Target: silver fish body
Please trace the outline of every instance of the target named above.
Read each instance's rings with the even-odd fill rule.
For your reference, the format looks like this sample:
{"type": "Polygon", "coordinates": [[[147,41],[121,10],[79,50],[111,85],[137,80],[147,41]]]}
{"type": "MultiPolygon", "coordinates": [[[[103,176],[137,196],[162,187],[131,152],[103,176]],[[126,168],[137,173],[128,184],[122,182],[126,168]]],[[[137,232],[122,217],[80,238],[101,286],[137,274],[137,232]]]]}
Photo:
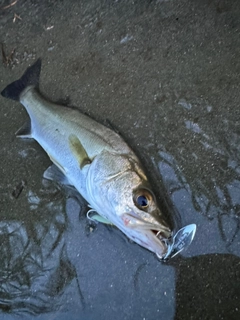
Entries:
{"type": "Polygon", "coordinates": [[[159,257],[164,257],[167,251],[167,242],[171,235],[171,231],[166,223],[157,203],[148,180],[139,160],[130,148],[118,134],[75,109],[61,106],[48,101],[36,90],[42,62],[39,60],[27,70],[22,78],[7,86],[2,92],[3,97],[19,100],[26,109],[31,119],[31,127],[21,129],[17,134],[22,137],[35,139],[47,153],[52,161],[65,176],[69,184],[74,186],[96,212],[116,226],[135,242],[153,252],[159,257]]]}

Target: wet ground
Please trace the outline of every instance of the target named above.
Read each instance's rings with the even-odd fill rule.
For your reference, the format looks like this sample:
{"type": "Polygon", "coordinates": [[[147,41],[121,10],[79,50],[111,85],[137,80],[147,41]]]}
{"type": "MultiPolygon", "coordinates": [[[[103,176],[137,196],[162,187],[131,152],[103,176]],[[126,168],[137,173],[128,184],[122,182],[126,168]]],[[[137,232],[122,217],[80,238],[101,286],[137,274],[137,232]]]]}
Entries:
{"type": "Polygon", "coordinates": [[[178,226],[196,222],[197,231],[194,241],[186,252],[165,264],[160,263],[153,254],[131,242],[117,229],[103,225],[90,225],[86,218],[86,204],[74,191],[61,188],[56,184],[42,179],[43,172],[50,164],[50,160],[36,142],[16,139],[14,133],[28,119],[25,110],[18,103],[1,98],[0,183],[0,297],[1,319],[50,319],[183,319],[240,319],[240,92],[240,4],[238,0],[202,0],[102,1],[98,0],[76,1],[30,0],[4,1],[0,3],[0,42],[4,43],[2,62],[0,66],[0,89],[19,77],[27,67],[41,56],[43,61],[40,89],[51,99],[75,106],[102,122],[108,119],[140,157],[152,179],[166,215],[170,215],[178,226]]]}

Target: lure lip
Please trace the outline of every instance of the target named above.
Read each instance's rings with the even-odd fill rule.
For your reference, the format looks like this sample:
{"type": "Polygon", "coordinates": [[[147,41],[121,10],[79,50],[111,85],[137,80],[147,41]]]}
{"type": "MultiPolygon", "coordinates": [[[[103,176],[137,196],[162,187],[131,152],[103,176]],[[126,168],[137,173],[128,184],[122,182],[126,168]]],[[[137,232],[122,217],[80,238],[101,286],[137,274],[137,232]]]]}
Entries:
{"type": "Polygon", "coordinates": [[[165,255],[162,257],[157,254],[157,256],[160,260],[165,261],[169,260],[169,259],[174,257],[184,250],[185,250],[189,247],[193,240],[195,236],[197,226],[195,225],[197,224],[190,224],[178,230],[174,236],[172,238],[171,243],[170,240],[167,244],[168,249],[165,255]]]}

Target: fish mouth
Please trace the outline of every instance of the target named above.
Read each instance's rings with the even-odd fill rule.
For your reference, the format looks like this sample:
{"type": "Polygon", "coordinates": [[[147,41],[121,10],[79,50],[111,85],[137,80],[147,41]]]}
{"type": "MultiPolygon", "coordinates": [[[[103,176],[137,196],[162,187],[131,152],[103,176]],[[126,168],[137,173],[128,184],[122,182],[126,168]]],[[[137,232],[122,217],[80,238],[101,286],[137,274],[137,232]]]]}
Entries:
{"type": "Polygon", "coordinates": [[[131,213],[128,213],[123,215],[123,221],[125,225],[132,228],[136,228],[144,230],[149,230],[159,239],[167,239],[171,237],[172,233],[172,232],[165,222],[165,221],[158,222],[152,223],[154,222],[149,222],[131,213]]]}
{"type": "Polygon", "coordinates": [[[156,253],[158,257],[161,256],[167,251],[170,239],[172,238],[172,233],[169,228],[167,231],[168,231],[166,234],[166,231],[161,229],[162,230],[150,229],[150,231],[153,235],[157,241],[160,245],[163,251],[162,254],[159,254],[157,251],[156,253]]]}
{"type": "Polygon", "coordinates": [[[150,231],[161,241],[163,241],[169,239],[171,237],[171,233],[169,228],[168,231],[170,233],[169,235],[165,233],[164,234],[165,230],[161,230],[163,229],[159,230],[151,229],[150,231]]]}
{"type": "Polygon", "coordinates": [[[172,232],[165,222],[158,222],[154,223],[146,221],[139,217],[135,216],[135,214],[128,213],[124,215],[123,219],[125,227],[127,227],[135,231],[139,236],[137,237],[132,237],[133,240],[138,243],[142,246],[153,252],[161,259],[166,253],[168,249],[169,244],[172,237],[172,232]]]}
{"type": "Polygon", "coordinates": [[[140,239],[140,244],[144,247],[153,252],[157,255],[158,258],[162,259],[168,251],[169,244],[171,240],[172,236],[172,232],[168,229],[168,233],[159,228],[159,229],[143,229],[138,231],[146,236],[145,237],[144,239],[140,239]]]}

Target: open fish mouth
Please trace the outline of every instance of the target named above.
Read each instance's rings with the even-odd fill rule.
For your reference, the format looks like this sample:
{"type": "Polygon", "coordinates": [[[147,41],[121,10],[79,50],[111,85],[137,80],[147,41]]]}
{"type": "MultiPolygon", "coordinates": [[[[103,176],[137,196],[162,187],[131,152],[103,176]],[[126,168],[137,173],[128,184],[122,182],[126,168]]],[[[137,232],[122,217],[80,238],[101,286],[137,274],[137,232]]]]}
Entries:
{"type": "Polygon", "coordinates": [[[172,232],[169,231],[171,230],[166,230],[169,232],[165,232],[167,231],[160,229],[162,230],[150,229],[151,232],[157,240],[158,241],[160,241],[161,245],[161,247],[165,250],[163,251],[167,250],[167,248],[172,238],[172,232]]]}
{"type": "Polygon", "coordinates": [[[171,242],[172,236],[172,232],[167,227],[163,227],[163,229],[161,226],[157,227],[154,225],[142,225],[140,228],[138,223],[138,228],[133,228],[131,229],[135,231],[131,234],[130,232],[126,232],[127,235],[142,246],[155,253],[159,258],[163,258],[164,256],[168,251],[168,247],[170,242],[171,242]]]}
{"type": "Polygon", "coordinates": [[[129,212],[122,215],[123,226],[119,226],[126,235],[142,246],[155,253],[162,256],[167,252],[168,248],[167,244],[172,235],[172,231],[169,228],[164,221],[159,222],[159,221],[154,222],[145,220],[141,217],[137,216],[134,212],[129,212]]]}
{"type": "Polygon", "coordinates": [[[165,235],[164,236],[164,231],[166,230],[159,230],[151,229],[151,232],[161,241],[165,241],[166,239],[170,239],[172,234],[171,232],[169,236],[165,235]]]}

